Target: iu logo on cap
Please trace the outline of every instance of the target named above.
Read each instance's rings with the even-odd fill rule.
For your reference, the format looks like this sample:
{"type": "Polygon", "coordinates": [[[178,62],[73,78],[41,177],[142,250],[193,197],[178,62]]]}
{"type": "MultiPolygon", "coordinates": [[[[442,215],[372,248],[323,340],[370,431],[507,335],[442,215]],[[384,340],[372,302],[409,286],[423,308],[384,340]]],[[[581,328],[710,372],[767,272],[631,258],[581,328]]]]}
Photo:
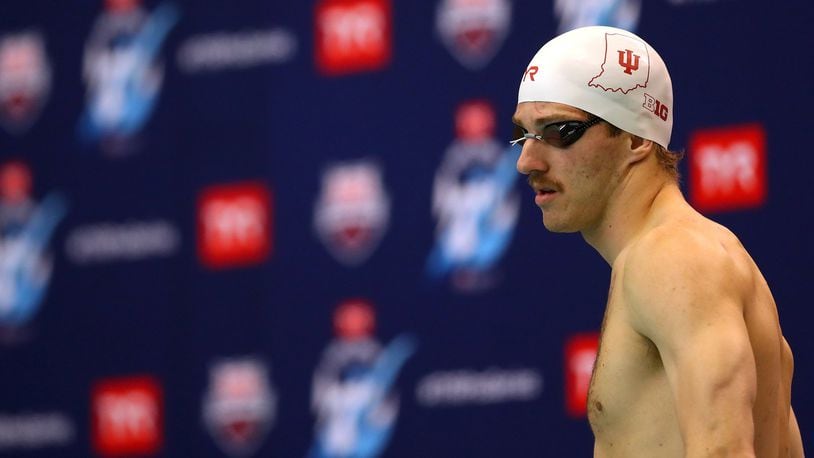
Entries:
{"type": "Polygon", "coordinates": [[[316,50],[315,54],[317,67],[323,74],[336,75],[363,71],[376,70],[384,67],[389,63],[391,55],[391,34],[392,24],[390,0],[323,0],[316,6],[315,41],[316,50]]]}
{"type": "Polygon", "coordinates": [[[634,71],[639,69],[640,54],[634,54],[632,50],[627,49],[625,50],[618,50],[619,58],[619,63],[624,69],[624,73],[631,75],[634,71]]]}
{"type": "Polygon", "coordinates": [[[570,337],[565,346],[565,391],[566,411],[570,417],[579,418],[586,416],[587,408],[587,397],[594,365],[597,354],[599,338],[598,333],[580,333],[570,337]]]}
{"type": "Polygon", "coordinates": [[[93,445],[96,452],[103,456],[134,455],[152,455],[160,450],[163,440],[162,399],[161,389],[156,380],[147,376],[103,380],[95,385],[92,392],[92,403],[91,408],[93,445]]]}
{"type": "Polygon", "coordinates": [[[264,184],[253,182],[214,186],[206,189],[201,193],[198,204],[198,253],[203,264],[212,268],[222,268],[244,266],[259,263],[266,259],[271,250],[271,201],[270,192],[264,184]]]}
{"type": "Polygon", "coordinates": [[[692,135],[689,144],[690,174],[690,199],[694,206],[701,211],[723,211],[753,208],[762,206],[765,202],[767,193],[766,152],[765,131],[759,123],[732,127],[702,130],[692,135]]]}
{"type": "Polygon", "coordinates": [[[613,33],[605,33],[605,48],[604,59],[599,66],[599,72],[588,82],[589,86],[605,91],[627,93],[638,88],[647,88],[649,80],[650,66],[649,54],[645,43],[638,39],[630,36],[613,33]]]}

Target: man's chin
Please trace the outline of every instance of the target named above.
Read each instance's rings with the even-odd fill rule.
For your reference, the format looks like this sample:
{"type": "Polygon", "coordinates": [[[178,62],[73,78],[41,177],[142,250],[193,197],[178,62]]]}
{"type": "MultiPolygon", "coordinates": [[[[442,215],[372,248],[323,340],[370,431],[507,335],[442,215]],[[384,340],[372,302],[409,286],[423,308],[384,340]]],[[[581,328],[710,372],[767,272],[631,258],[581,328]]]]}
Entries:
{"type": "Polygon", "coordinates": [[[550,216],[546,217],[544,212],[543,214],[543,224],[546,229],[550,232],[557,233],[571,233],[576,232],[579,230],[569,226],[566,221],[558,220],[550,216]]]}

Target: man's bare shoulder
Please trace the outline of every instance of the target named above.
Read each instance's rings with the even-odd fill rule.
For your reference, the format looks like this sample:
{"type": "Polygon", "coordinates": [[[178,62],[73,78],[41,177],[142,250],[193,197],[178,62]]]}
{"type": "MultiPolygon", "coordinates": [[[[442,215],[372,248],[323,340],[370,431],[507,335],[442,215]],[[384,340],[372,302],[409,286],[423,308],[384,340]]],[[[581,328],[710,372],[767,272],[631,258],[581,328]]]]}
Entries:
{"type": "Polygon", "coordinates": [[[701,220],[688,223],[679,222],[668,224],[662,224],[647,231],[630,244],[626,249],[622,260],[625,277],[633,281],[653,279],[659,276],[667,276],[676,280],[689,277],[699,281],[705,278],[712,280],[723,276],[731,280],[732,270],[746,253],[739,241],[729,230],[708,220],[701,220]]]}
{"type": "Polygon", "coordinates": [[[740,299],[749,283],[750,269],[743,267],[748,256],[736,237],[727,229],[708,220],[700,220],[659,225],[649,230],[632,243],[624,252],[618,267],[622,273],[622,287],[626,303],[645,331],[660,322],[668,322],[680,313],[682,319],[706,319],[715,310],[710,310],[710,306],[719,307],[740,306],[740,299]]]}

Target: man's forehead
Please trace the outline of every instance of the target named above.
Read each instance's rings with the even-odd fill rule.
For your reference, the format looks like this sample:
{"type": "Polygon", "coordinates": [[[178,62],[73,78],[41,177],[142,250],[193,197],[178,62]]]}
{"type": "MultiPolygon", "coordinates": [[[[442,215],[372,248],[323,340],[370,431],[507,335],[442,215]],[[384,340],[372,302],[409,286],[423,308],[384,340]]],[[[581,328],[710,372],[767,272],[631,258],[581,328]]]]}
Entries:
{"type": "Polygon", "coordinates": [[[584,111],[569,105],[553,102],[542,102],[536,101],[534,102],[523,102],[518,104],[512,119],[515,124],[532,123],[546,121],[550,119],[561,118],[565,116],[584,116],[584,111]]]}

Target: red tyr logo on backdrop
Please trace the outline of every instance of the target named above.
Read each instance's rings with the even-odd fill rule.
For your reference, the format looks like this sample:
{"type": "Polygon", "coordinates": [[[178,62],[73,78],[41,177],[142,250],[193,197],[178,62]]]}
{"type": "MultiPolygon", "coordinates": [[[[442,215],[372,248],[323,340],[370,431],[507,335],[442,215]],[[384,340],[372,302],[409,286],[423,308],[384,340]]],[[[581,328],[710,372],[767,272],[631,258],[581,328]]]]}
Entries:
{"type": "Polygon", "coordinates": [[[317,67],[323,74],[334,75],[373,70],[385,67],[390,62],[392,43],[392,24],[390,0],[323,0],[316,6],[315,32],[316,60],[317,67]]]}
{"type": "Polygon", "coordinates": [[[725,211],[760,207],[765,203],[767,193],[766,146],[765,131],[759,123],[726,128],[710,129],[699,131],[692,135],[689,144],[690,172],[690,199],[694,206],[701,211],[725,211]]]}
{"type": "Polygon", "coordinates": [[[131,455],[149,455],[157,453],[161,448],[163,440],[162,395],[159,383],[150,376],[110,379],[99,382],[93,389],[91,410],[93,443],[95,451],[102,456],[131,455]]]}
{"type": "Polygon", "coordinates": [[[594,365],[597,356],[599,337],[597,333],[582,333],[571,336],[565,344],[565,394],[566,410],[569,415],[576,418],[585,417],[587,410],[587,397],[594,365]]]}
{"type": "Polygon", "coordinates": [[[198,204],[198,227],[199,231],[198,246],[199,257],[206,266],[213,268],[237,267],[259,263],[265,260],[271,251],[271,201],[270,192],[264,184],[250,182],[234,184],[213,186],[204,190],[200,196],[198,204]]]}

